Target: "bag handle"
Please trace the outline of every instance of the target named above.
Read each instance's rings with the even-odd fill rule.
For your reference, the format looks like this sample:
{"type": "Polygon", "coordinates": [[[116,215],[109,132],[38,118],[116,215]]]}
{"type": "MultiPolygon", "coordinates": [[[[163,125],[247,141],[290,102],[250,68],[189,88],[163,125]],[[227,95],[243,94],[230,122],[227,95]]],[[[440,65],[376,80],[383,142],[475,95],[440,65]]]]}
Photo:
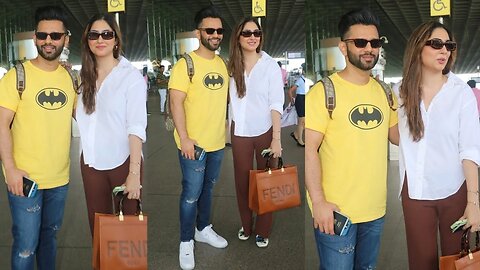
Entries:
{"type": "MultiPolygon", "coordinates": [[[[271,171],[272,169],[270,165],[270,160],[272,157],[272,155],[269,155],[266,162],[266,166],[265,171],[268,171],[270,175],[271,173],[271,171]]],[[[282,157],[278,157],[278,162],[276,170],[277,169],[281,169],[283,173],[284,172],[284,168],[283,161],[282,157]]]]}
{"type": "MultiPolygon", "coordinates": [[[[118,216],[120,221],[122,221],[124,220],[123,209],[123,200],[128,196],[122,193],[124,192],[118,193],[119,197],[120,195],[122,196],[119,202],[119,208],[118,206],[119,211],[118,216]]],[[[142,204],[141,199],[135,199],[137,202],[137,212],[139,220],[142,221],[144,220],[143,212],[143,208],[142,204]]],[[[115,194],[116,193],[112,192],[112,204],[113,214],[117,215],[116,207],[115,202],[115,194]]]]}
{"type": "MultiPolygon", "coordinates": [[[[468,255],[471,259],[472,257],[472,252],[470,248],[469,238],[470,234],[470,228],[469,228],[463,232],[461,244],[461,248],[460,257],[463,257],[468,255]]],[[[480,250],[480,235],[478,231],[475,232],[476,236],[475,250],[480,250]]]]}

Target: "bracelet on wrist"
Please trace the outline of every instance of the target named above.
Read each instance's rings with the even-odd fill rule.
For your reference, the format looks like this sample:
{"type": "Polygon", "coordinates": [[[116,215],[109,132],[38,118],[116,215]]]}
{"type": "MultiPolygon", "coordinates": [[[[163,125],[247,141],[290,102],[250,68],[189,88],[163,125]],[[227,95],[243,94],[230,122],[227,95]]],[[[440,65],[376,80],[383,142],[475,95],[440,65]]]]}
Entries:
{"type": "Polygon", "coordinates": [[[134,171],[130,171],[129,173],[133,175],[139,175],[139,173],[134,171]]]}
{"type": "Polygon", "coordinates": [[[476,201],[467,201],[467,203],[470,203],[474,205],[478,205],[478,202],[476,201]]]}
{"type": "Polygon", "coordinates": [[[135,164],[133,165],[141,166],[141,163],[139,162],[130,162],[130,164],[135,164]]]}

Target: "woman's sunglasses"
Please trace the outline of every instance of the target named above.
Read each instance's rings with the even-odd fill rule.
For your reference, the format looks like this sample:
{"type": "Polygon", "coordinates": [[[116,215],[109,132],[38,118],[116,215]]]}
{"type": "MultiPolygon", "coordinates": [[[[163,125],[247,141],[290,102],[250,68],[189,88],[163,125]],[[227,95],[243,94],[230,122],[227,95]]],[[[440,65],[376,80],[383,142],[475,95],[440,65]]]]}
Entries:
{"type": "Polygon", "coordinates": [[[241,31],[241,36],[245,37],[246,38],[251,37],[253,35],[255,37],[260,37],[262,36],[262,32],[263,31],[259,30],[250,31],[252,30],[241,31]]]}
{"type": "Polygon", "coordinates": [[[383,39],[375,39],[369,40],[359,38],[355,39],[346,39],[342,41],[347,42],[352,41],[357,48],[365,48],[369,42],[372,48],[379,48],[383,45],[384,41],[383,39]]]}
{"type": "Polygon", "coordinates": [[[437,38],[432,38],[434,39],[427,40],[425,44],[426,45],[431,47],[434,49],[439,50],[443,48],[444,45],[446,49],[448,51],[455,51],[457,46],[456,42],[451,41],[447,41],[443,42],[442,40],[437,38]]]}
{"type": "Polygon", "coordinates": [[[224,33],[225,29],[221,28],[216,28],[218,29],[212,28],[198,28],[198,30],[202,30],[206,32],[209,36],[210,35],[214,34],[215,31],[218,35],[222,35],[224,33]]]}
{"type": "Polygon", "coordinates": [[[38,40],[46,40],[49,35],[51,39],[56,41],[60,40],[63,36],[68,34],[69,33],[55,32],[48,33],[44,32],[35,32],[35,35],[38,40]]]}
{"type": "Polygon", "coordinates": [[[115,32],[113,31],[104,31],[100,33],[98,32],[90,31],[87,35],[88,40],[98,40],[100,36],[101,36],[103,40],[110,40],[114,38],[115,36],[115,32]]]}

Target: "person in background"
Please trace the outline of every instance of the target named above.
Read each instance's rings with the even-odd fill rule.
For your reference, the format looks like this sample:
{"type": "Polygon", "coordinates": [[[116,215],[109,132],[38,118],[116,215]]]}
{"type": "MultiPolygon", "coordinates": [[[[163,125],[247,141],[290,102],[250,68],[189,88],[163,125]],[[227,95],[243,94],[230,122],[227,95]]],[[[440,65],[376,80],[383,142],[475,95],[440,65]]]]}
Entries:
{"type": "Polygon", "coordinates": [[[113,188],[120,186],[124,187],[124,192],[129,200],[124,200],[124,214],[135,214],[137,210],[137,199],[141,198],[141,192],[143,177],[142,143],[146,141],[146,133],[147,119],[145,102],[146,102],[147,85],[142,75],[127,59],[122,56],[122,35],[113,15],[108,13],[95,15],[89,19],[82,35],[81,42],[82,68],[80,74],[82,83],[79,98],[76,109],[76,114],[81,140],[81,152],[80,165],[84,186],[90,229],[93,236],[95,213],[113,213],[111,196],[113,188]]]}
{"type": "Polygon", "coordinates": [[[476,81],[474,80],[470,80],[466,82],[471,88],[475,96],[477,103],[477,108],[480,113],[480,89],[476,88],[476,81]]]}
{"type": "Polygon", "coordinates": [[[11,250],[11,270],[34,270],[36,261],[36,269],[43,270],[55,269],[57,248],[56,236],[62,225],[65,204],[69,183],[71,130],[72,116],[76,99],[76,94],[72,80],[66,69],[59,65],[59,59],[64,47],[69,45],[69,34],[66,11],[57,6],[45,6],[37,9],[35,13],[35,30],[33,41],[37,49],[38,55],[35,59],[23,63],[25,73],[24,80],[25,89],[20,96],[17,86],[17,75],[14,67],[0,80],[0,154],[3,166],[11,214],[13,243],[11,250]],[[34,196],[28,197],[23,191],[24,177],[28,177],[38,184],[38,189],[34,196]]]}
{"type": "Polygon", "coordinates": [[[434,21],[420,24],[412,33],[407,44],[404,56],[403,78],[398,93],[399,98],[398,123],[400,138],[399,152],[400,192],[403,209],[406,233],[409,265],[409,270],[438,270],[438,234],[440,238],[440,248],[442,256],[460,254],[462,230],[452,233],[450,226],[459,219],[468,219],[467,224],[463,228],[471,227],[471,232],[480,231],[480,219],[478,173],[478,164],[480,164],[480,127],[477,103],[471,90],[462,80],[450,71],[455,60],[456,44],[451,33],[444,24],[434,21]]]}
{"type": "Polygon", "coordinates": [[[227,248],[228,242],[214,231],[210,219],[213,188],[218,179],[224,154],[225,140],[225,126],[228,86],[228,73],[224,61],[214,53],[220,46],[223,36],[224,30],[221,17],[213,5],[199,10],[194,19],[196,29],[195,32],[200,44],[198,49],[188,54],[193,61],[195,73],[191,81],[188,75],[186,62],[185,58],[180,59],[173,67],[169,83],[170,106],[175,125],[174,136],[178,151],[178,156],[182,174],[182,190],[179,201],[180,215],[180,231],[179,262],[181,269],[191,269],[195,268],[194,249],[194,241],[206,243],[217,248],[227,248]],[[196,148],[198,153],[205,151],[204,158],[195,155],[196,148]]]}
{"type": "Polygon", "coordinates": [[[298,119],[297,123],[296,130],[290,133],[290,136],[296,141],[297,145],[301,147],[305,147],[305,144],[303,140],[303,136],[305,128],[305,97],[307,92],[306,85],[306,80],[305,76],[306,68],[304,62],[302,65],[302,72],[300,76],[291,87],[288,92],[290,103],[295,105],[295,108],[297,113],[298,119]]]}
{"type": "Polygon", "coordinates": [[[159,69],[157,74],[156,81],[158,87],[158,91],[160,96],[160,109],[161,113],[165,113],[165,104],[169,78],[165,76],[164,71],[165,73],[165,67],[164,65],[160,65],[159,69]]]}
{"type": "Polygon", "coordinates": [[[283,83],[280,70],[273,59],[266,52],[262,51],[263,33],[260,25],[255,18],[244,18],[235,28],[230,41],[229,73],[231,74],[229,91],[232,119],[231,128],[232,148],[237,199],[242,225],[237,236],[241,240],[248,240],[251,234],[255,233],[256,246],[261,247],[268,247],[273,218],[273,213],[267,213],[254,217],[249,205],[249,173],[253,168],[253,160],[256,159],[256,166],[258,170],[265,169],[266,161],[261,154],[262,150],[269,149],[273,158],[280,157],[282,153],[281,144],[281,129],[280,120],[283,109],[284,98],[283,83]]]}
{"type": "Polygon", "coordinates": [[[282,81],[284,85],[284,87],[287,87],[288,83],[287,73],[286,68],[285,70],[282,66],[282,62],[281,61],[277,61],[277,63],[281,70],[282,77],[282,81]]]}

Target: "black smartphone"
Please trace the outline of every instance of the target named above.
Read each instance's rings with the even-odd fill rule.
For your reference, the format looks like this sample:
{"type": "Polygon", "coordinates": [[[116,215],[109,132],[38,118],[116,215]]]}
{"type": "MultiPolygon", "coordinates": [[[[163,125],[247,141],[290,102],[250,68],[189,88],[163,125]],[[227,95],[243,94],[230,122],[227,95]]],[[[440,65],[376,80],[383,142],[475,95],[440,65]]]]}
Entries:
{"type": "Polygon", "coordinates": [[[198,145],[194,145],[194,152],[195,160],[203,160],[205,156],[205,150],[199,146],[198,145]]]}
{"type": "Polygon", "coordinates": [[[349,218],[345,215],[339,212],[335,211],[333,211],[334,219],[334,232],[335,234],[340,236],[344,236],[347,234],[350,227],[351,222],[349,218]]]}
{"type": "Polygon", "coordinates": [[[29,178],[24,176],[23,179],[23,190],[24,196],[28,197],[32,197],[34,196],[36,192],[38,187],[37,183],[33,180],[29,178]]]}

